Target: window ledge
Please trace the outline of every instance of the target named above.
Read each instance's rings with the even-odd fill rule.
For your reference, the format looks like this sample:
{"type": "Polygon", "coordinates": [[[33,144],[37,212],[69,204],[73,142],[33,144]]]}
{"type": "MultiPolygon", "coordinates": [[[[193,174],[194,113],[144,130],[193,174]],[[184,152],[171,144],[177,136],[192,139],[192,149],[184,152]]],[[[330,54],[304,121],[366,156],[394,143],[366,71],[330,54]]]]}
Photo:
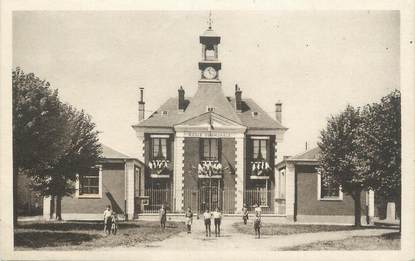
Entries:
{"type": "Polygon", "coordinates": [[[318,200],[323,201],[343,201],[343,199],[339,197],[333,198],[335,197],[331,198],[321,198],[318,200]]]}
{"type": "Polygon", "coordinates": [[[78,195],[78,198],[82,199],[84,198],[95,199],[99,199],[103,197],[101,196],[97,194],[98,195],[92,194],[90,195],[78,195]]]}

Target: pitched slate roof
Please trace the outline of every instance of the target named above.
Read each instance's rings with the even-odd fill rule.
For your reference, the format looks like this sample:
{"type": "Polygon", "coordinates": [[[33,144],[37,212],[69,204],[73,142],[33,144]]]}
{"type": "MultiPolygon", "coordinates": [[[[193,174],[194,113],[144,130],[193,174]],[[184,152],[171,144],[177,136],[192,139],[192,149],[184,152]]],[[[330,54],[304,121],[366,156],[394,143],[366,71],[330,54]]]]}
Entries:
{"type": "MultiPolygon", "coordinates": [[[[269,116],[269,114],[264,111],[254,100],[248,98],[246,99],[242,99],[242,108],[241,112],[237,113],[237,115],[240,119],[243,125],[251,129],[287,129],[281,123],[269,116]],[[257,112],[256,116],[253,116],[253,112],[257,112]]],[[[235,97],[227,97],[228,100],[235,110],[235,97]]]]}
{"type": "Polygon", "coordinates": [[[102,144],[102,158],[109,159],[130,159],[131,157],[117,151],[107,146],[102,144]]]}
{"type": "Polygon", "coordinates": [[[300,154],[298,154],[294,156],[287,159],[287,161],[318,161],[321,153],[321,151],[319,147],[316,147],[300,154]]]}
{"type": "Polygon", "coordinates": [[[178,98],[170,98],[145,120],[133,126],[136,127],[172,127],[185,121],[198,116],[206,112],[208,106],[214,107],[216,113],[236,123],[243,125],[250,129],[287,129],[282,124],[271,117],[258,105],[251,99],[242,99],[242,111],[236,113],[234,97],[225,97],[222,87],[217,84],[204,84],[199,86],[197,91],[194,97],[187,99],[186,102],[187,106],[183,112],[178,109],[178,98]],[[257,112],[257,116],[253,116],[252,112],[257,112]],[[162,114],[163,110],[168,114],[162,114]]]}
{"type": "Polygon", "coordinates": [[[276,164],[276,167],[280,168],[286,166],[287,162],[289,162],[295,164],[297,163],[314,165],[319,164],[320,157],[321,151],[319,147],[314,148],[301,153],[294,156],[289,157],[285,158],[281,161],[276,164]]]}
{"type": "Polygon", "coordinates": [[[195,95],[186,110],[186,120],[196,117],[206,112],[208,106],[214,107],[214,112],[222,116],[239,124],[242,124],[241,120],[237,116],[235,111],[232,106],[226,98],[224,94],[221,86],[217,84],[207,84],[199,86],[197,91],[195,95]]]}
{"type": "MultiPolygon", "coordinates": [[[[183,112],[178,109],[178,97],[174,98],[170,98],[163,104],[145,120],[133,126],[144,127],[172,127],[176,124],[185,120],[187,115],[183,112]],[[163,115],[163,111],[167,112],[167,115],[163,115]]],[[[187,99],[187,103],[191,102],[187,99]]]]}

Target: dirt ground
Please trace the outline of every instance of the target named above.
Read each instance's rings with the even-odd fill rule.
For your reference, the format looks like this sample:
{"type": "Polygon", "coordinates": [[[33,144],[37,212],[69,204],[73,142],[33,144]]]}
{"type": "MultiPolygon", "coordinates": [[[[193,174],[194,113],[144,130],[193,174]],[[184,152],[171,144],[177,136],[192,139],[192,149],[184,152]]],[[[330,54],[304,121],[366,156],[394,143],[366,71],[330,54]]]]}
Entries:
{"type": "MultiPolygon", "coordinates": [[[[162,241],[152,242],[145,244],[138,244],[134,247],[130,248],[119,247],[118,249],[129,250],[137,250],[137,247],[159,248],[164,250],[179,250],[184,251],[189,250],[204,251],[227,250],[235,250],[239,249],[244,250],[259,250],[272,251],[283,250],[291,247],[313,243],[325,240],[341,240],[359,236],[379,236],[385,234],[396,232],[398,230],[375,228],[377,229],[368,229],[370,228],[342,231],[321,232],[297,234],[278,236],[263,235],[260,239],[256,239],[254,235],[239,233],[233,225],[235,221],[226,219],[222,222],[221,237],[215,237],[214,232],[214,226],[212,226],[212,237],[205,237],[205,230],[203,220],[194,220],[191,234],[182,232],[175,236],[162,241]]],[[[253,229],[253,223],[246,224],[253,229]]]]}

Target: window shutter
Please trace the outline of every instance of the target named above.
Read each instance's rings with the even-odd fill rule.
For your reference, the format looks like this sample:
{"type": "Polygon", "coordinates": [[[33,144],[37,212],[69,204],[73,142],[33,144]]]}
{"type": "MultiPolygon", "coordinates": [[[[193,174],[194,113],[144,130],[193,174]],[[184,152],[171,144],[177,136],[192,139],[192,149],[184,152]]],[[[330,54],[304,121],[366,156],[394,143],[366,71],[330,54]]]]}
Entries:
{"type": "Polygon", "coordinates": [[[218,139],[218,161],[221,162],[222,156],[222,139],[218,139]]]}
{"type": "Polygon", "coordinates": [[[166,139],[166,160],[171,160],[171,136],[168,136],[170,137],[166,139]]]}
{"type": "Polygon", "coordinates": [[[204,151],[204,145],[203,141],[204,141],[201,137],[199,140],[199,161],[201,161],[204,157],[204,153],[203,155],[204,151]]]}

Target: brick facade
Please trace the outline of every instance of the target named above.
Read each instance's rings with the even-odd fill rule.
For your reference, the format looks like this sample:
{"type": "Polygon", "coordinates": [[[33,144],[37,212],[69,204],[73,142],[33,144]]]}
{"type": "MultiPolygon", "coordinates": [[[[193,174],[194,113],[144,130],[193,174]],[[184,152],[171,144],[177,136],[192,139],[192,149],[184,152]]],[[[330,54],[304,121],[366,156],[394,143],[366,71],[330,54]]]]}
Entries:
{"type": "MultiPolygon", "coordinates": [[[[343,200],[318,200],[317,194],[318,190],[318,178],[316,170],[314,166],[296,166],[296,192],[297,215],[315,215],[348,216],[346,215],[354,216],[354,202],[351,196],[343,194],[343,200]]],[[[362,215],[366,214],[364,207],[366,203],[365,192],[362,192],[361,199],[362,215]]]]}
{"type": "Polygon", "coordinates": [[[117,164],[103,164],[102,175],[102,198],[80,198],[75,196],[71,197],[64,197],[62,200],[62,215],[65,220],[65,214],[83,214],[102,213],[105,209],[106,205],[111,205],[113,209],[118,213],[125,213],[125,173],[124,164],[119,163],[117,164]]]}

